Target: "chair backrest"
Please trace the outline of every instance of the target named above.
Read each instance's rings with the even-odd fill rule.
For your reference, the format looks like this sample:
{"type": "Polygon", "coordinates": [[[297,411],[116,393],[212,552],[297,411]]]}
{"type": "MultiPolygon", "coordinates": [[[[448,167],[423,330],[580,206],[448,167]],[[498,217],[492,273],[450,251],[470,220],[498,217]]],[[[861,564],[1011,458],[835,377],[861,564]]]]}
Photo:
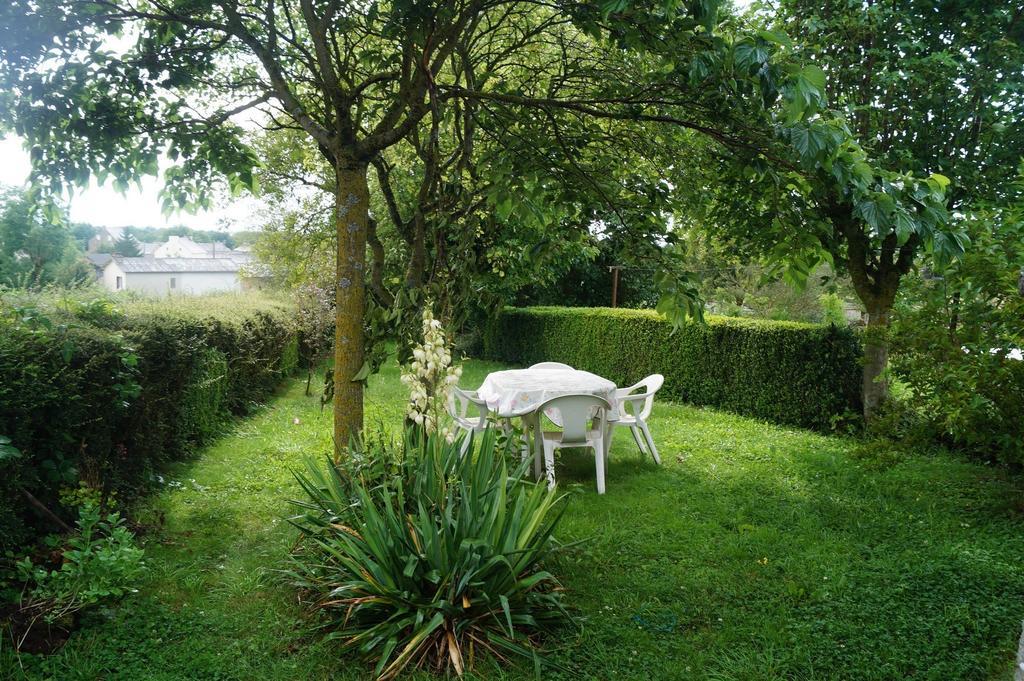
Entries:
{"type": "Polygon", "coordinates": [[[609,410],[611,406],[608,401],[601,397],[590,394],[571,394],[552,398],[541,404],[538,408],[542,415],[547,410],[557,411],[562,431],[562,444],[586,443],[590,420],[595,409],[600,413],[603,410],[609,410]]]}
{"type": "Polygon", "coordinates": [[[664,377],[660,374],[652,374],[626,390],[631,391],[628,396],[619,400],[622,405],[621,409],[625,410],[627,402],[635,411],[637,405],[642,402],[639,413],[633,413],[642,420],[646,420],[652,411],[654,395],[662,386],[664,382],[664,377]]]}
{"type": "Polygon", "coordinates": [[[574,369],[571,366],[563,363],[555,362],[542,362],[530,366],[529,369],[574,369]]]}
{"type": "Polygon", "coordinates": [[[451,417],[458,423],[467,427],[481,427],[486,420],[488,409],[485,402],[478,397],[476,391],[466,391],[454,386],[449,391],[448,402],[448,410],[451,417]],[[479,415],[472,417],[467,416],[470,404],[476,406],[479,415]]]}
{"type": "Polygon", "coordinates": [[[645,385],[647,397],[644,403],[640,418],[646,419],[650,415],[653,405],[654,394],[661,388],[664,382],[664,376],[660,374],[652,374],[641,381],[645,385]]]}

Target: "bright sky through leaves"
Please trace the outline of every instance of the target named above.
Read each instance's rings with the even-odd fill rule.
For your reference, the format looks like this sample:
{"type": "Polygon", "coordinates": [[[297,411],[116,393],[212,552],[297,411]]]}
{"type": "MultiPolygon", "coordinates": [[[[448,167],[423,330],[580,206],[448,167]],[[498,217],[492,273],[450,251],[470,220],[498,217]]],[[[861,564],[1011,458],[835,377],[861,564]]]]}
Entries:
{"type": "MultiPolygon", "coordinates": [[[[253,228],[258,222],[251,218],[257,212],[258,202],[250,196],[235,197],[224,205],[192,215],[184,212],[167,215],[161,213],[159,193],[160,181],[154,177],[144,177],[141,191],[133,184],[123,196],[110,186],[98,187],[93,182],[87,190],[77,190],[71,201],[71,220],[101,226],[141,226],[164,227],[182,225],[201,230],[212,230],[226,228],[229,232],[253,228]]],[[[21,187],[26,182],[30,169],[29,157],[17,136],[11,135],[0,140],[0,184],[21,187]]]]}

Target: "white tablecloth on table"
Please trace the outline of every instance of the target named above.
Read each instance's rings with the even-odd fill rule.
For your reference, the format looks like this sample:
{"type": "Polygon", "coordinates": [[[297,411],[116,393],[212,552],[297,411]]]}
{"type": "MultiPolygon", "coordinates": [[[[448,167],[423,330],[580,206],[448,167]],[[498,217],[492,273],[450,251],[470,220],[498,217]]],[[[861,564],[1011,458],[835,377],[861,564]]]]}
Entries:
{"type": "Polygon", "coordinates": [[[545,368],[499,371],[488,374],[478,391],[478,396],[487,403],[488,409],[503,419],[532,413],[544,402],[555,397],[570,394],[592,394],[606,399],[613,406],[607,420],[618,420],[615,396],[616,385],[610,381],[589,372],[572,369],[545,368]]]}

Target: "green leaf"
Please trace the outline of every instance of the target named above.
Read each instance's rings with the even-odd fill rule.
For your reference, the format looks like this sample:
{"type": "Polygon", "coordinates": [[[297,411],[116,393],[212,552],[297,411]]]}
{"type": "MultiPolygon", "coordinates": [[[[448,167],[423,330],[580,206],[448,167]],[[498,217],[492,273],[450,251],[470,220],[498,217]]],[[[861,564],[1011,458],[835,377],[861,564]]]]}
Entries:
{"type": "Polygon", "coordinates": [[[352,377],[351,381],[364,381],[371,375],[372,371],[372,365],[368,362],[364,361],[364,362],[359,371],[352,377]]]}
{"type": "Polygon", "coordinates": [[[11,439],[5,436],[0,436],[0,461],[8,461],[22,458],[22,452],[11,444],[11,439]]]}
{"type": "Polygon", "coordinates": [[[513,204],[511,196],[505,195],[500,198],[495,207],[496,212],[499,218],[503,221],[508,219],[512,212],[513,204]]]}
{"type": "Polygon", "coordinates": [[[816,65],[810,64],[801,69],[799,76],[812,85],[823,95],[825,91],[826,83],[826,76],[823,70],[816,65]]]}
{"type": "Polygon", "coordinates": [[[768,42],[787,47],[793,47],[794,44],[792,40],[784,31],[778,30],[760,30],[757,34],[759,37],[768,42]]]}
{"type": "Polygon", "coordinates": [[[899,245],[905,244],[912,234],[916,233],[918,226],[916,222],[905,210],[901,209],[894,213],[894,226],[899,245]]]}

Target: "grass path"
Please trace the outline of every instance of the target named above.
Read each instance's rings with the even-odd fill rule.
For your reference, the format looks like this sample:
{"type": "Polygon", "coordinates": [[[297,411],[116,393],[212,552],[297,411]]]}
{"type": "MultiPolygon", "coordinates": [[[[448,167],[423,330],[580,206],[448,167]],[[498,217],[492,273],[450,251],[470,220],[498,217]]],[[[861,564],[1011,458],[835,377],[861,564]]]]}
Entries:
{"type": "MultiPolygon", "coordinates": [[[[627,432],[618,432],[608,472],[608,495],[594,495],[592,459],[570,453],[562,456],[559,485],[572,494],[561,538],[586,541],[563,554],[553,566],[583,620],[579,631],[568,630],[553,643],[555,659],[594,679],[1001,679],[1009,677],[1024,605],[1024,484],[999,470],[940,455],[863,453],[856,442],[777,427],[718,412],[660,403],[651,424],[665,464],[660,469],[639,457],[627,432]]],[[[295,534],[283,519],[297,490],[290,473],[308,455],[329,452],[329,416],[296,378],[262,412],[240,423],[194,460],[165,471],[165,485],[142,509],[141,520],[152,528],[144,537],[150,570],[139,592],[115,608],[94,613],[61,653],[45,660],[24,657],[15,678],[168,680],[273,679],[363,679],[367,668],[337,654],[332,645],[303,638],[303,617],[290,590],[276,576],[295,534]]],[[[399,424],[403,397],[394,366],[370,382],[367,424],[399,424]]],[[[468,362],[462,383],[475,387],[495,364],[468,362]]],[[[479,679],[530,678],[528,670],[503,671],[484,664],[479,679]]]]}

